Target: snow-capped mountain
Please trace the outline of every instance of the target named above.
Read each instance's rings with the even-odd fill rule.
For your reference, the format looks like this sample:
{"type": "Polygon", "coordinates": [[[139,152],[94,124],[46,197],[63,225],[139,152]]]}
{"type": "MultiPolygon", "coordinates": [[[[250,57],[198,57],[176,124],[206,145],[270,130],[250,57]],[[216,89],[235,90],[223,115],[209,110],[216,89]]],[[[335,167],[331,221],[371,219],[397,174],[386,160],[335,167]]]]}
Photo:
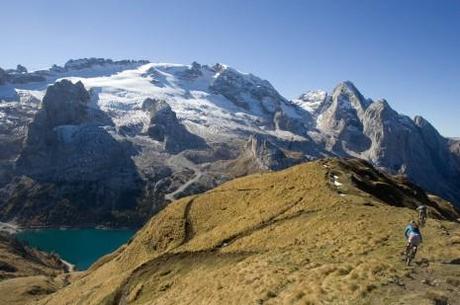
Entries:
{"type": "Polygon", "coordinates": [[[310,91],[291,101],[281,96],[269,82],[221,64],[210,66],[194,63],[190,65],[158,64],[141,61],[116,61],[92,58],[68,61],[63,67],[55,66],[48,70],[29,72],[21,66],[14,70],[0,70],[0,184],[1,190],[0,209],[3,220],[13,220],[29,224],[121,224],[140,223],[168,201],[182,195],[205,190],[233,177],[258,170],[279,169],[301,161],[329,155],[352,156],[363,158],[393,173],[403,174],[430,191],[460,203],[460,160],[457,141],[443,138],[427,121],[419,117],[413,120],[394,111],[385,100],[374,101],[364,98],[351,82],[342,82],[329,94],[324,91],[310,91]]]}

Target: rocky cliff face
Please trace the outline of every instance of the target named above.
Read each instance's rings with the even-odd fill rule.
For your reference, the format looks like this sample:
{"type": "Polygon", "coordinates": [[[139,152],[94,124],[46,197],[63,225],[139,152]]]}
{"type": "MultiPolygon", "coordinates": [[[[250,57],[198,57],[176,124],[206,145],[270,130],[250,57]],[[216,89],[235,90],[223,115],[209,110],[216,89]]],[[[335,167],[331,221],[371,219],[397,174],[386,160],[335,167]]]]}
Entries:
{"type": "Polygon", "coordinates": [[[25,146],[17,162],[18,169],[26,173],[33,167],[36,171],[40,168],[46,172],[56,163],[55,156],[60,158],[58,144],[64,144],[72,139],[74,134],[82,123],[86,120],[87,112],[87,105],[90,98],[88,93],[81,82],[74,84],[67,80],[64,80],[49,87],[43,101],[41,108],[37,113],[33,121],[29,126],[25,146]],[[54,156],[53,150],[58,150],[54,156]]]}
{"type": "Polygon", "coordinates": [[[335,88],[327,103],[328,104],[318,115],[317,125],[319,129],[330,136],[330,142],[325,144],[328,149],[342,155],[358,153],[368,149],[370,142],[368,138],[363,134],[363,123],[361,119],[367,108],[369,103],[350,82],[344,82],[335,88]]]}
{"type": "MultiPolygon", "coordinates": [[[[267,139],[263,138],[259,136],[251,136],[248,141],[246,145],[247,153],[250,157],[254,159],[258,166],[262,170],[279,170],[288,167],[296,162],[291,159],[278,147],[267,139]]],[[[298,162],[300,160],[295,160],[298,162]]]]}
{"type": "Polygon", "coordinates": [[[263,80],[251,75],[244,75],[231,68],[216,66],[214,68],[217,72],[217,76],[210,88],[211,91],[215,93],[220,94],[225,97],[237,106],[247,110],[254,109],[257,111],[262,111],[268,114],[274,114],[281,106],[280,101],[285,100],[271,85],[268,81],[263,80]],[[256,103],[250,101],[258,101],[256,103]]]}
{"type": "Polygon", "coordinates": [[[393,173],[406,175],[415,182],[431,192],[439,194],[454,202],[459,202],[460,190],[458,182],[459,167],[449,147],[449,141],[440,135],[432,125],[421,117],[410,118],[399,114],[391,108],[386,100],[380,100],[374,101],[364,98],[354,85],[349,82],[345,82],[338,85],[330,96],[324,97],[320,96],[314,101],[308,101],[322,106],[310,111],[316,116],[316,127],[320,132],[314,136],[325,145],[326,149],[339,155],[359,157],[370,161],[381,168],[393,173]]]}
{"type": "Polygon", "coordinates": [[[3,189],[4,201],[1,207],[4,218],[17,217],[27,219],[29,224],[64,224],[70,221],[74,224],[97,223],[104,219],[115,221],[115,213],[122,214],[124,210],[131,210],[136,207],[138,198],[143,188],[143,183],[130,157],[132,153],[130,145],[115,140],[106,130],[91,119],[91,114],[95,111],[89,108],[90,95],[81,82],[73,83],[67,80],[63,80],[51,86],[47,90],[40,109],[29,126],[24,146],[16,162],[16,178],[3,189]]]}
{"type": "Polygon", "coordinates": [[[422,117],[412,119],[393,110],[387,101],[366,99],[351,82],[340,83],[332,92],[310,91],[291,101],[281,96],[269,82],[220,64],[212,66],[200,65],[153,64],[142,61],[115,61],[92,58],[68,61],[63,67],[55,66],[48,70],[29,72],[23,69],[5,70],[4,84],[0,86],[0,201],[1,220],[6,221],[14,218],[26,224],[62,224],[78,222],[114,224],[142,222],[170,201],[181,196],[206,190],[234,177],[259,171],[278,170],[299,162],[330,155],[362,158],[389,172],[404,175],[427,190],[460,204],[460,157],[458,141],[444,138],[422,117]],[[12,76],[22,78],[21,84],[11,80],[12,76]],[[39,75],[41,79],[26,79],[39,75]],[[75,212],[79,217],[71,217],[75,212]]]}

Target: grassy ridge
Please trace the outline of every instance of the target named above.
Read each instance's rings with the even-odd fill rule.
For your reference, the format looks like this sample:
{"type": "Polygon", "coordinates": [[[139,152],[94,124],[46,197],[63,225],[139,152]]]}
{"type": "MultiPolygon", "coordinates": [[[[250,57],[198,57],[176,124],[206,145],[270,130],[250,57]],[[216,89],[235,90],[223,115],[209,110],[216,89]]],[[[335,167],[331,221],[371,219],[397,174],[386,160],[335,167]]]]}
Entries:
{"type": "Polygon", "coordinates": [[[204,194],[184,198],[171,204],[148,222],[128,244],[98,261],[83,277],[38,303],[51,305],[78,304],[175,304],[432,304],[456,304],[460,298],[460,265],[456,264],[460,257],[460,225],[453,220],[459,218],[458,212],[447,202],[429,197],[420,189],[401,178],[395,178],[380,173],[363,161],[331,159],[307,163],[278,172],[253,175],[234,180],[204,194]],[[423,231],[425,241],[412,268],[403,265],[400,254],[404,246],[402,231],[407,222],[416,217],[414,208],[419,201],[428,204],[430,217],[423,231]]]}

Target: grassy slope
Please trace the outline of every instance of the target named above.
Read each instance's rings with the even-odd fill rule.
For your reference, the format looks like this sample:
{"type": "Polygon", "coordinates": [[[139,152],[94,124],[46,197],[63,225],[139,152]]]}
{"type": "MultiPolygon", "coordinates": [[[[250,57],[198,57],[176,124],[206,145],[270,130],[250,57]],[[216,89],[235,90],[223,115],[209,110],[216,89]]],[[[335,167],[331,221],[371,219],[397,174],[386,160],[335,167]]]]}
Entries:
{"type": "Polygon", "coordinates": [[[80,279],[40,302],[47,305],[82,304],[175,304],[428,304],[448,298],[450,304],[458,304],[460,297],[460,265],[445,263],[460,258],[460,224],[440,218],[459,218],[458,214],[446,202],[433,203],[429,214],[440,219],[430,218],[423,230],[425,241],[412,268],[404,266],[400,254],[404,246],[402,231],[407,222],[416,216],[414,209],[416,202],[429,200],[420,190],[410,185],[378,173],[363,162],[328,160],[308,163],[275,173],[253,175],[234,180],[204,194],[185,198],[175,202],[151,219],[129,244],[99,261],[80,279]],[[342,185],[334,184],[335,179],[342,185]]]}
{"type": "Polygon", "coordinates": [[[53,292],[62,287],[67,276],[62,275],[67,268],[56,256],[45,253],[25,246],[11,237],[5,234],[0,234],[0,305],[26,304],[28,302],[42,298],[45,295],[53,292]]]}

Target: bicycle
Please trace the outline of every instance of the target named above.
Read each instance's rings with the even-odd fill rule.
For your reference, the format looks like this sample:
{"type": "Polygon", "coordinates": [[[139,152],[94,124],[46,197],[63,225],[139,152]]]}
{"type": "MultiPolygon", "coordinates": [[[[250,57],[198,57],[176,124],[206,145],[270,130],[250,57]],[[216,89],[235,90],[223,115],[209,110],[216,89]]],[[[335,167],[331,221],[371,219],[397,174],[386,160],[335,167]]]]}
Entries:
{"type": "Polygon", "coordinates": [[[422,213],[420,213],[419,216],[419,223],[422,228],[425,224],[426,220],[426,214],[422,213]]]}
{"type": "Polygon", "coordinates": [[[405,256],[405,261],[407,266],[410,266],[411,261],[415,258],[416,253],[418,249],[418,246],[416,245],[410,244],[406,247],[405,256]]]}

